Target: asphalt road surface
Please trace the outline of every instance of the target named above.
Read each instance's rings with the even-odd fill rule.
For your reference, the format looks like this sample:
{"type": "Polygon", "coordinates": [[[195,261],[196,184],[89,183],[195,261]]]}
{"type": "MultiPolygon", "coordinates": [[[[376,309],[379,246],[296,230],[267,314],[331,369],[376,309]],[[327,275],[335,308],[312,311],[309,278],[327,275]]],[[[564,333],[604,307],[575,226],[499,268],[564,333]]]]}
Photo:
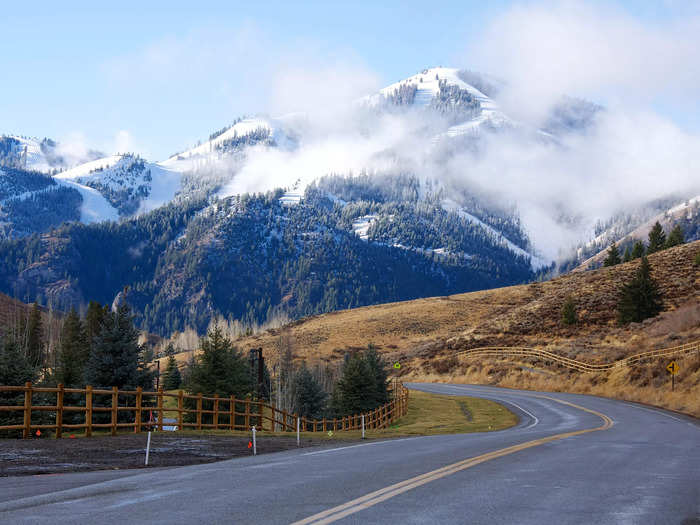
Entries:
{"type": "Polygon", "coordinates": [[[649,524],[700,524],[700,426],[696,420],[634,404],[580,395],[527,392],[480,386],[414,384],[409,387],[438,393],[482,397],[500,401],[520,416],[520,424],[510,429],[491,433],[421,437],[289,451],[210,464],[148,471],[85,473],[0,479],[0,523],[331,523],[388,523],[649,524]]]}

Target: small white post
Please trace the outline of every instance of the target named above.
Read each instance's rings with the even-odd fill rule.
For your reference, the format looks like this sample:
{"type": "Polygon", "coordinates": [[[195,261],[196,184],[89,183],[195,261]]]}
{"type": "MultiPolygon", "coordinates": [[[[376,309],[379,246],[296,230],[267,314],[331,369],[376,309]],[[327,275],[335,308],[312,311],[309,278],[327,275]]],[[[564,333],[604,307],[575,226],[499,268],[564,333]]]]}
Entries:
{"type": "Polygon", "coordinates": [[[297,427],[296,425],[297,431],[297,446],[300,446],[300,417],[297,417],[297,427]]]}
{"type": "Polygon", "coordinates": [[[363,413],[361,416],[362,434],[362,439],[365,439],[365,416],[363,413]]]}
{"type": "Polygon", "coordinates": [[[149,462],[150,447],[151,439],[151,431],[149,431],[148,434],[147,441],[146,454],[145,461],[145,465],[148,466],[149,462]]]}
{"type": "Polygon", "coordinates": [[[252,428],[252,432],[253,450],[253,454],[255,455],[257,454],[256,443],[256,429],[254,425],[252,428]]]}

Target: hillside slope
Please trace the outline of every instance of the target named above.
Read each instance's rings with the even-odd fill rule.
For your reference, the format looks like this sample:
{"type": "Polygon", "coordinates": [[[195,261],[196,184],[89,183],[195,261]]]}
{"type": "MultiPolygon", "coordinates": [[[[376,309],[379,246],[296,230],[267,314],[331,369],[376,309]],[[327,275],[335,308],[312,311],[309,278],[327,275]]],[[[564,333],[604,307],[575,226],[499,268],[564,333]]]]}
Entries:
{"type": "Polygon", "coordinates": [[[329,362],[374,343],[390,362],[400,361],[400,374],[411,379],[481,382],[517,387],[593,392],[644,401],[700,414],[700,357],[687,358],[676,391],[670,399],[656,397],[667,380],[663,363],[641,365],[637,371],[624,370],[621,377],[580,376],[566,370],[551,371],[542,363],[499,362],[484,358],[470,362],[458,360],[455,355],[458,351],[485,346],[522,346],[546,349],[570,357],[590,362],[607,362],[642,351],[673,346],[700,339],[700,268],[693,263],[700,247],[698,241],[660,252],[649,257],[653,276],[660,285],[664,301],[664,312],[655,318],[621,327],[616,324],[616,305],[620,285],[630,279],[639,264],[639,260],[609,268],[564,275],[550,281],[450,296],[387,304],[320,315],[298,321],[281,330],[273,330],[237,341],[241,348],[261,347],[273,362],[280,336],[292,337],[296,357],[329,362]],[[565,327],[560,323],[562,305],[568,296],[573,297],[580,321],[575,327],[565,327]]]}

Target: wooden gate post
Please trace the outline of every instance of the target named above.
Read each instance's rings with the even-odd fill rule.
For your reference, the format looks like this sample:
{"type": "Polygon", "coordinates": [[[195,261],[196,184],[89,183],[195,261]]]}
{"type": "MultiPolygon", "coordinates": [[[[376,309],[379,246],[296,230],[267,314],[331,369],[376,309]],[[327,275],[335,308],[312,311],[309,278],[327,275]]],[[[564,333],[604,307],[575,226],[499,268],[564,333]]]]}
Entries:
{"type": "Polygon", "coordinates": [[[32,402],[32,382],[26,382],[25,385],[24,405],[23,430],[23,438],[26,439],[30,437],[31,433],[31,424],[32,402]]]}
{"type": "Polygon", "coordinates": [[[158,421],[158,431],[163,432],[163,421],[164,417],[163,404],[163,387],[159,386],[157,393],[157,399],[158,421]]]}
{"type": "Polygon", "coordinates": [[[111,418],[111,435],[115,436],[117,432],[117,428],[118,408],[117,410],[118,402],[118,389],[115,385],[112,388],[112,395],[111,418]]]}
{"type": "Polygon", "coordinates": [[[182,431],[184,429],[183,424],[184,414],[183,416],[184,408],[184,395],[183,390],[180,390],[178,396],[178,431],[182,431]]]}
{"type": "Polygon", "coordinates": [[[219,398],[218,394],[215,394],[214,407],[213,422],[215,431],[216,430],[218,430],[219,422],[219,398]]]}
{"type": "Polygon", "coordinates": [[[245,418],[244,422],[245,430],[247,431],[250,427],[250,400],[248,397],[245,401],[245,418]]]}
{"type": "Polygon", "coordinates": [[[142,387],[138,386],[136,391],[135,410],[135,420],[134,433],[141,433],[142,417],[142,387]]]}
{"type": "Polygon", "coordinates": [[[196,409],[196,418],[197,430],[201,431],[202,429],[202,392],[198,393],[196,409]]]}
{"type": "Polygon", "coordinates": [[[85,415],[86,433],[86,437],[92,437],[93,410],[93,406],[92,405],[93,401],[92,390],[93,390],[91,385],[87,385],[85,395],[86,393],[86,408],[85,415]]]}
{"type": "Polygon", "coordinates": [[[57,439],[62,437],[63,416],[64,398],[64,386],[61,382],[58,386],[56,407],[57,405],[56,416],[56,434],[55,436],[57,439]]]}
{"type": "Polygon", "coordinates": [[[232,396],[234,395],[230,396],[230,429],[231,431],[235,430],[235,417],[236,409],[235,411],[236,404],[236,400],[234,396],[232,396]]]}

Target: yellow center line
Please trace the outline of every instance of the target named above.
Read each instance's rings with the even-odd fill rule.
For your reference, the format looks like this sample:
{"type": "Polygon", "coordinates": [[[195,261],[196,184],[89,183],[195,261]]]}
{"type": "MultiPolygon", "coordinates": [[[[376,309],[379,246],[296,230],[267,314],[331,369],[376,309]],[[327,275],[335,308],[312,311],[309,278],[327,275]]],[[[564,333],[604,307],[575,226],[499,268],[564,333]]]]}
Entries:
{"type": "Polygon", "coordinates": [[[600,412],[565,401],[542,395],[535,395],[531,397],[545,398],[595,415],[601,418],[605,424],[598,427],[557,434],[504,448],[460,461],[383,488],[360,497],[343,504],[295,522],[291,525],[301,525],[313,523],[317,525],[331,523],[372,506],[417,487],[466,469],[487,461],[550,442],[588,433],[609,429],[613,424],[612,419],[600,412]]]}

